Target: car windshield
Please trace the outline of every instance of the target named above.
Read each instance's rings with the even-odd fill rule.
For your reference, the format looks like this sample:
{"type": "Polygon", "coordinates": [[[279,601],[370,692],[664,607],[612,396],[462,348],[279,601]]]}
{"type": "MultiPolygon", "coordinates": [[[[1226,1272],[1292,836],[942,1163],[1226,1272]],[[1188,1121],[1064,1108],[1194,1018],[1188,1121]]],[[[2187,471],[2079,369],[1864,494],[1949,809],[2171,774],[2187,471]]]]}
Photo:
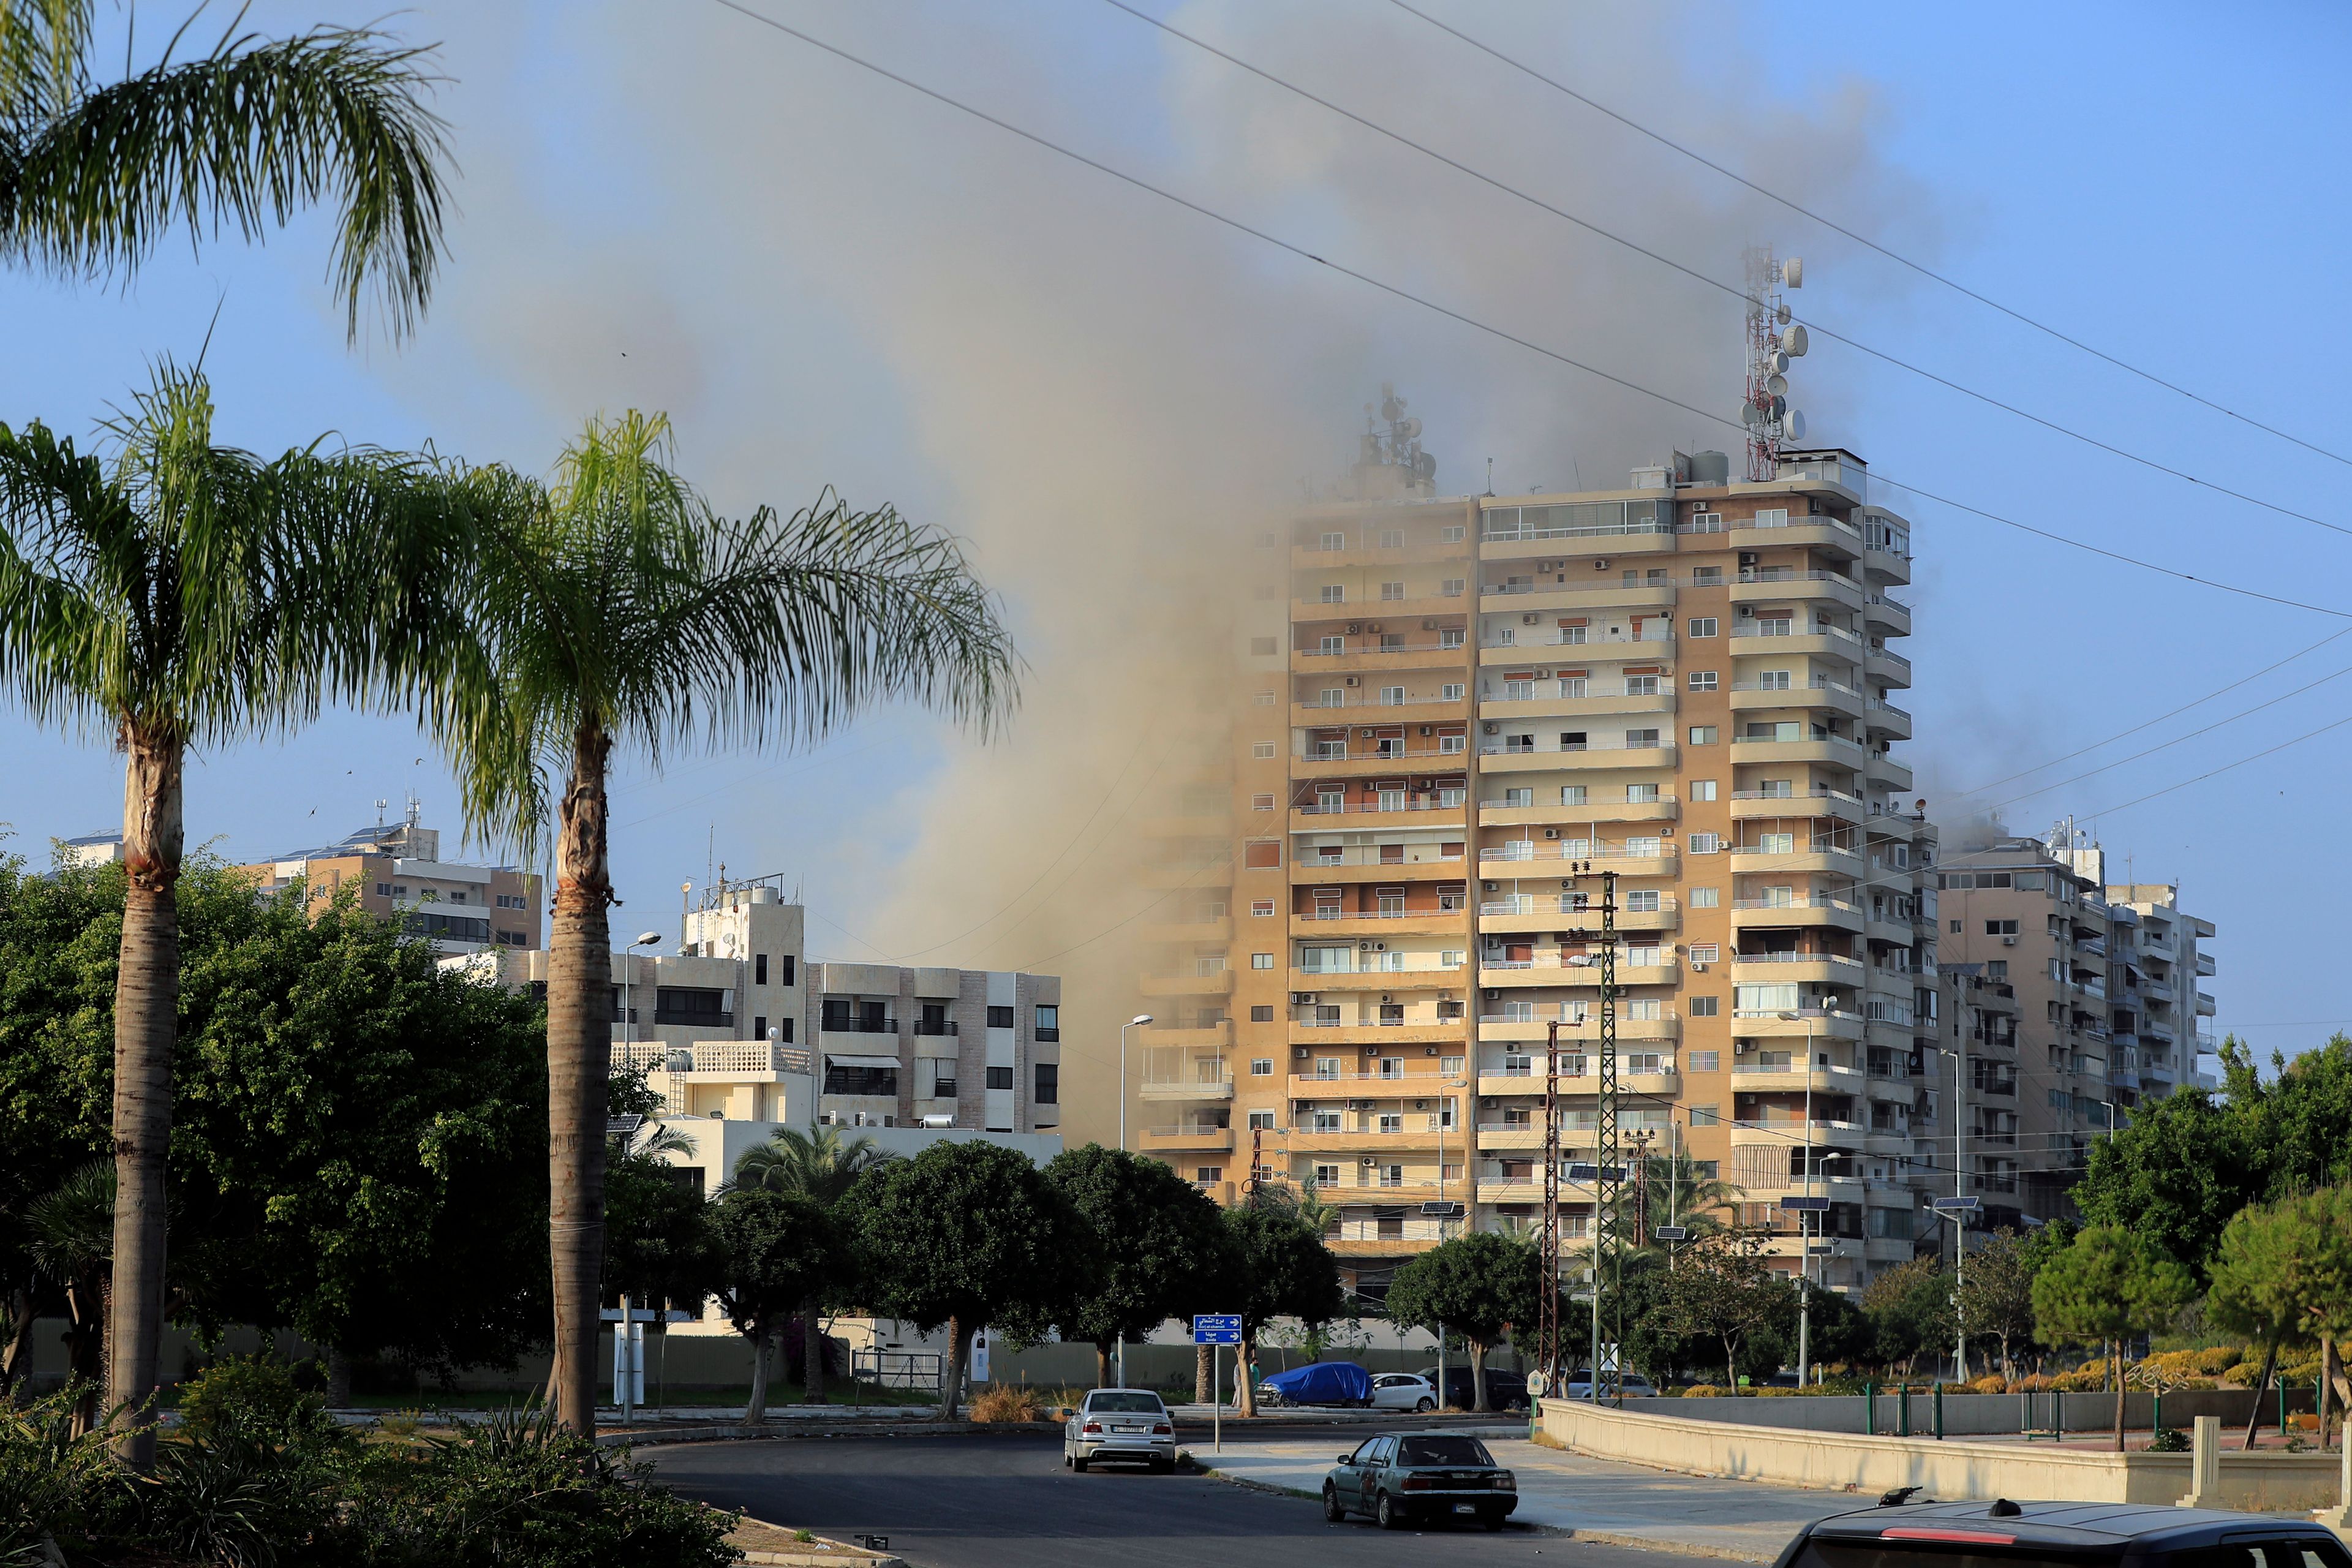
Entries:
{"type": "Polygon", "coordinates": [[[1481,1442],[1472,1436],[1454,1435],[1410,1436],[1402,1440],[1400,1464],[1409,1467],[1441,1466],[1492,1466],[1493,1459],[1481,1442]]]}
{"type": "Polygon", "coordinates": [[[1090,1395],[1087,1405],[1091,1412],[1099,1413],[1164,1415],[1164,1407],[1157,1394],[1147,1392],[1127,1391],[1098,1392],[1090,1395]]]}

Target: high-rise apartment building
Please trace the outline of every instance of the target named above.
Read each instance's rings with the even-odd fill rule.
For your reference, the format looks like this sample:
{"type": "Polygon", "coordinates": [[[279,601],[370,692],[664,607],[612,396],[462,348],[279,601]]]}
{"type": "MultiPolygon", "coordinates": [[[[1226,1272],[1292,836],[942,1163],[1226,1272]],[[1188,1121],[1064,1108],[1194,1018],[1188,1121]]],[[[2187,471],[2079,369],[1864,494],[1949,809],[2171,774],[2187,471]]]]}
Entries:
{"type": "MultiPolygon", "coordinates": [[[[1544,1039],[1560,1025],[1567,1163],[1592,1158],[1605,873],[1613,878],[1620,1118],[1627,1152],[1684,1155],[1738,1184],[1792,1270],[1801,1246],[1779,1200],[1808,1191],[1831,1201],[1813,1246],[1817,1279],[1843,1287],[1912,1253],[1916,1060],[1936,1036],[1934,828],[1920,817],[1894,745],[1906,738],[1908,608],[1890,591],[1910,578],[1908,525],[1868,499],[1862,460],[1839,449],[1787,453],[1770,481],[1732,481],[1721,453],[1637,471],[1622,491],[1442,499],[1385,438],[1370,437],[1355,501],[1308,508],[1266,543],[1265,586],[1245,610],[1230,773],[1198,785],[1162,870],[1179,894],[1143,988],[1156,1022],[1140,1033],[1145,1147],[1231,1202],[1257,1163],[1269,1179],[1314,1187],[1342,1216],[1333,1245],[1361,1279],[1462,1228],[1526,1230],[1540,1219],[1544,1039]],[[1458,1220],[1423,1208],[1463,1204],[1458,1220]]],[[[1592,1193],[1563,1187],[1568,1237],[1585,1234],[1592,1193]]]]}
{"type": "Polygon", "coordinates": [[[2010,988],[2016,1002],[2015,1046],[2006,1054],[1970,1047],[1967,1097],[1960,1107],[1958,1156],[1988,1194],[1988,1223],[1999,1223],[2004,1206],[1994,1198],[2014,1191],[2014,1214],[2036,1222],[2074,1213],[2066,1193],[2080,1178],[2091,1140],[2126,1121],[2136,1103],[2205,1079],[2196,1058],[2212,1047],[2198,1020],[2213,1015],[2213,998],[2197,988],[2197,977],[2214,973],[2214,962],[2197,946],[2215,927],[2179,909],[2177,887],[2167,884],[2105,884],[2104,851],[2063,825],[2047,839],[2000,836],[1948,857],[1939,873],[1942,954],[1955,974],[2010,988]]]}
{"type": "Polygon", "coordinates": [[[540,877],[518,868],[443,860],[439,830],[422,826],[418,803],[412,798],[404,820],[361,828],[331,846],[289,851],[243,868],[264,893],[277,893],[299,880],[320,907],[348,886],[361,908],[397,920],[407,932],[429,938],[442,955],[539,948],[542,937],[542,903],[540,877]]]}

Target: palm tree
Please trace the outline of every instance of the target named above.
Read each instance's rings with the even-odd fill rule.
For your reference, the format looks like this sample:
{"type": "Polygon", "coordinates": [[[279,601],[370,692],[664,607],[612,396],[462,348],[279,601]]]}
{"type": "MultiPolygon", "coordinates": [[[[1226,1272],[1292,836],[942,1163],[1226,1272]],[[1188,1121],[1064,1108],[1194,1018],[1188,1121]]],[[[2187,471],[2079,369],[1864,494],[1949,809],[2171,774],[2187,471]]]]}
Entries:
{"type": "Polygon", "coordinates": [[[549,943],[551,1215],[558,1406],[562,1421],[583,1434],[593,1430],[606,1081],[611,1055],[606,779],[615,746],[636,747],[656,765],[670,745],[818,739],[876,700],[907,695],[985,729],[1010,710],[1015,660],[994,599],[977,584],[954,540],[903,521],[891,509],[856,513],[830,494],[787,519],[764,507],[743,519],[722,518],[670,469],[667,420],[635,413],[590,422],[545,486],[503,470],[469,478],[478,542],[467,579],[450,593],[470,641],[452,645],[428,718],[451,753],[472,823],[535,854],[550,827],[546,772],[561,776],[551,826],[557,890],[549,943]]]}
{"type": "Polygon", "coordinates": [[[126,1424],[125,1456],[142,1468],[152,1452],[152,1409],[163,1306],[165,1169],[179,971],[176,889],[183,855],[182,775],[187,749],[297,728],[331,697],[364,700],[385,692],[413,651],[419,607],[407,584],[436,583],[446,538],[435,529],[434,477],[413,459],[371,449],[298,450],[270,461],[211,443],[214,405],[203,376],[165,364],[131,408],[101,427],[102,456],[83,453],[37,422],[18,432],[0,425],[0,679],[35,719],[107,732],[126,759],[122,852],[128,876],[115,1005],[113,1295],[108,1326],[108,1404],[126,1424]]]}
{"type": "MultiPolygon", "coordinates": [[[[868,1136],[845,1139],[839,1125],[801,1131],[780,1127],[766,1142],[748,1149],[737,1163],[730,1184],[803,1194],[828,1211],[835,1207],[866,1173],[899,1157],[877,1147],[868,1136]]],[[[804,1365],[804,1396],[809,1404],[824,1403],[822,1317],[824,1300],[813,1294],[803,1308],[802,1342],[804,1365]]]]}
{"type": "MultiPolygon", "coordinates": [[[[1728,1219],[1746,1189],[1717,1175],[1680,1149],[1666,1157],[1645,1155],[1635,1163],[1651,1234],[1633,1238],[1636,1247],[1654,1247],[1655,1227],[1670,1222],[1680,1225],[1694,1237],[1728,1228],[1728,1219]]],[[[1631,1210],[1634,1202],[1630,1192],[1621,1201],[1631,1210]]],[[[1625,1225],[1633,1224],[1633,1213],[1623,1215],[1625,1225]]]]}
{"type": "Polygon", "coordinates": [[[113,1165],[102,1159],[90,1161],[69,1173],[57,1188],[26,1205],[26,1225],[33,1264],[64,1292],[68,1313],[67,1344],[69,1373],[79,1386],[72,1426],[77,1436],[95,1426],[98,1387],[103,1377],[104,1331],[110,1293],[110,1269],[117,1176],[113,1165]]]}
{"type": "Polygon", "coordinates": [[[362,292],[376,290],[396,334],[407,331],[426,303],[442,239],[442,123],[421,105],[431,82],[425,55],[371,30],[322,26],[282,41],[226,32],[208,54],[173,63],[169,47],[160,63],[107,82],[93,72],[92,0],[18,0],[0,5],[0,258],[69,275],[108,276],[131,271],[172,228],[184,223],[193,241],[232,226],[249,239],[325,197],[337,207],[338,233],[331,268],[355,337],[362,292]]]}

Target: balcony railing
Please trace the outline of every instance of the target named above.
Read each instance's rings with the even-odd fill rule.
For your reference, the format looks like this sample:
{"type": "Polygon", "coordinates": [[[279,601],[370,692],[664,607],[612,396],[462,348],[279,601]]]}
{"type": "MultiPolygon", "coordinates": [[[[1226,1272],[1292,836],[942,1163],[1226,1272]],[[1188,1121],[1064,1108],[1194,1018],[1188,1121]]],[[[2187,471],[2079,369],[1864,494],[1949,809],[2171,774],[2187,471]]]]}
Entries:
{"type": "Polygon", "coordinates": [[[820,1025],[821,1030],[827,1033],[896,1034],[899,1026],[896,1017],[838,1014],[827,1012],[821,1015],[820,1025]]]}
{"type": "Polygon", "coordinates": [[[1674,689],[1654,679],[1637,685],[1625,682],[1604,682],[1573,679],[1519,682],[1486,682],[1481,685],[1480,697],[1483,701],[1530,701],[1607,699],[1616,700],[1672,697],[1674,689]],[[1528,688],[1523,691],[1510,689],[1516,684],[1528,688]]]}
{"type": "Polygon", "coordinates": [[[1799,854],[1822,854],[1842,855],[1858,859],[1862,857],[1856,848],[1824,839],[1811,839],[1801,845],[1793,844],[1782,848],[1759,845],[1734,845],[1728,847],[1728,852],[1735,858],[1752,856],[1779,856],[1799,854]]]}
{"type": "Polygon", "coordinates": [[[1300,647],[1297,652],[1301,658],[1348,657],[1359,655],[1387,655],[1422,653],[1435,651],[1461,651],[1464,646],[1459,642],[1441,642],[1434,643],[1416,643],[1371,647],[1344,647],[1334,649],[1300,647]]]}
{"type": "Polygon", "coordinates": [[[1740,568],[1737,581],[1742,584],[1767,584],[1803,582],[1830,584],[1852,590],[1858,594],[1865,592],[1860,583],[1846,575],[1818,568],[1800,570],[1789,566],[1740,568]]]}
{"type": "Polygon", "coordinates": [[[1437,919],[1450,914],[1456,915],[1462,912],[1459,906],[1448,907],[1433,907],[1367,910],[1352,910],[1318,907],[1312,910],[1298,911],[1297,918],[1316,921],[1427,919],[1437,919]]]}
{"type": "Polygon", "coordinates": [[[1855,742],[1845,737],[1833,734],[1811,735],[1789,738],[1736,734],[1730,737],[1735,745],[1752,747],[1775,746],[1827,745],[1835,750],[1849,752],[1859,757],[1866,756],[1864,748],[1855,742]]]}
{"type": "MultiPolygon", "coordinates": [[[[1641,847],[1595,847],[1584,840],[1543,841],[1517,839],[1481,847],[1479,858],[1482,862],[1517,863],[1556,858],[1583,859],[1588,858],[1653,859],[1674,858],[1677,853],[1675,845],[1661,840],[1654,849],[1641,847]]],[[[1638,846],[1642,841],[1625,841],[1638,846]]]]}
{"type": "Polygon", "coordinates": [[[1733,638],[1761,638],[1822,637],[1855,645],[1858,653],[1864,646],[1864,639],[1853,632],[1833,626],[1810,626],[1791,622],[1759,619],[1736,620],[1729,633],[1733,638]]]}
{"type": "MultiPolygon", "coordinates": [[[[1481,648],[1576,647],[1596,649],[1634,649],[1655,644],[1670,643],[1674,638],[1671,630],[1665,628],[1647,629],[1638,637],[1628,635],[1591,638],[1584,634],[1587,628],[1564,628],[1517,627],[1496,637],[1482,639],[1481,648]]],[[[1531,587],[1489,590],[1497,593],[1528,593],[1536,590],[1531,587]]]]}
{"type": "Polygon", "coordinates": [[[1481,755],[1538,754],[1634,750],[1639,751],[1656,751],[1671,749],[1673,742],[1661,732],[1658,738],[1641,742],[1607,739],[1551,745],[1513,744],[1507,741],[1482,742],[1478,749],[1481,755]]]}
{"type": "Polygon", "coordinates": [[[687,1071],[743,1073],[789,1072],[805,1075],[813,1070],[813,1058],[810,1050],[762,1041],[701,1041],[681,1046],[643,1041],[614,1044],[614,1058],[628,1067],[671,1072],[682,1059],[687,1071]]]}
{"type": "Polygon", "coordinates": [[[1858,915],[1863,912],[1860,906],[1848,901],[1824,897],[1791,897],[1787,899],[1750,898],[1734,899],[1732,907],[1735,910],[1750,911],[1764,911],[1779,910],[1828,910],[1845,914],[1858,915]]]}
{"type": "MultiPolygon", "coordinates": [[[[1598,915],[1598,909],[1578,900],[1583,896],[1571,894],[1545,894],[1541,895],[1519,895],[1481,901],[1478,913],[1486,916],[1541,915],[1559,914],[1581,917],[1598,915]]],[[[1672,895],[1660,895],[1654,906],[1642,910],[1621,908],[1620,914],[1674,912],[1677,906],[1672,895]]]]}
{"type": "Polygon", "coordinates": [[[1339,701],[1319,694],[1314,699],[1300,699],[1296,705],[1303,709],[1330,710],[1356,710],[1369,708],[1386,709],[1436,705],[1460,706],[1463,699],[1434,696],[1388,698],[1370,693],[1342,693],[1339,701]]]}
{"type": "Polygon", "coordinates": [[[1339,802],[1314,801],[1295,805],[1293,809],[1304,816],[1384,815],[1396,813],[1433,812],[1461,813],[1466,809],[1466,796],[1463,799],[1444,801],[1417,797],[1392,804],[1383,804],[1377,801],[1339,802]]]}
{"type": "Polygon", "coordinates": [[[1299,758],[1305,763],[1373,761],[1397,761],[1408,758],[1442,757],[1465,758],[1468,752],[1465,737],[1454,737],[1463,743],[1454,746],[1409,747],[1401,742],[1377,742],[1351,754],[1346,743],[1338,742],[1315,742],[1299,758]]]}
{"type": "Polygon", "coordinates": [[[1793,700],[1801,693],[1806,691],[1829,691],[1865,700],[1865,694],[1857,689],[1831,679],[1824,676],[1815,675],[1803,686],[1752,679],[1734,681],[1728,689],[1735,692],[1786,692],[1793,700]]]}

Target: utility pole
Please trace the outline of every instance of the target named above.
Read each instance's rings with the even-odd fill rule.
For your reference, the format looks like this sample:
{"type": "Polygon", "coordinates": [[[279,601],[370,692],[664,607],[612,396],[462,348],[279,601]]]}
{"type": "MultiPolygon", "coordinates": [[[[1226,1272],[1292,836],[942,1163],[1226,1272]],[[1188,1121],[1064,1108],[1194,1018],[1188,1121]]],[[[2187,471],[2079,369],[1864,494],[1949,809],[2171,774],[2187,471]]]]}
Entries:
{"type": "MultiPolygon", "coordinates": [[[[1593,1351],[1594,1386],[1597,1399],[1602,1377],[1601,1268],[1604,1249],[1615,1265],[1620,1258],[1616,1206],[1622,1200],[1622,1170],[1619,1129],[1616,987],[1615,872],[1603,872],[1602,947],[1596,1144],[1593,1351]]],[[[1611,1344],[1622,1343],[1622,1279],[1612,1281],[1610,1301],[1611,1344]]],[[[1622,1375],[1613,1363],[1607,1372],[1614,1398],[1622,1405],[1622,1375]]]]}
{"type": "Polygon", "coordinates": [[[1559,1092],[1559,1021],[1556,1017],[1548,1024],[1543,1151],[1544,1171],[1540,1248],[1541,1296],[1537,1361],[1547,1392],[1559,1388],[1562,1370],[1559,1293],[1559,1189],[1560,1157],[1559,1092]]]}

